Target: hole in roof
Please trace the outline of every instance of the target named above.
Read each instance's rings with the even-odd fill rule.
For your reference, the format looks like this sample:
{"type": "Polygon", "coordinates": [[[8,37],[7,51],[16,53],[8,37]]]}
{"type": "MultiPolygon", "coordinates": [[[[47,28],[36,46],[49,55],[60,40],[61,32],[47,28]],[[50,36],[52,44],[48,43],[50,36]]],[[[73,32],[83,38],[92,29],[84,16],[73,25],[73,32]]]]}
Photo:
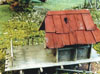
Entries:
{"type": "Polygon", "coordinates": [[[68,20],[66,16],[64,19],[64,20],[67,25],[68,20]]]}

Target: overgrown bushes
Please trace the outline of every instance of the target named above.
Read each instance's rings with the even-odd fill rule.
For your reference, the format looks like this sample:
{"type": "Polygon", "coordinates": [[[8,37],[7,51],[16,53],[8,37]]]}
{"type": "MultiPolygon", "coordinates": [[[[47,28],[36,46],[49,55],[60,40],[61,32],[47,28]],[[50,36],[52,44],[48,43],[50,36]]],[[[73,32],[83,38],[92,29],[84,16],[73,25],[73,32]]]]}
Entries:
{"type": "Polygon", "coordinates": [[[39,31],[40,24],[41,24],[44,19],[45,15],[47,10],[46,9],[42,9],[34,8],[29,11],[31,12],[19,12],[14,15],[8,22],[4,22],[0,23],[1,25],[2,23],[2,35],[0,39],[0,64],[1,62],[0,67],[1,68],[3,72],[4,68],[5,52],[6,49],[10,48],[10,42],[12,38],[13,42],[13,46],[24,45],[31,45],[29,44],[34,45],[40,44],[44,42],[44,31],[39,31]]]}
{"type": "MultiPolygon", "coordinates": [[[[96,10],[91,10],[91,14],[93,18],[94,22],[100,30],[100,11],[96,10]]],[[[100,43],[98,43],[94,45],[94,49],[97,50],[97,51],[100,55],[100,43]]]]}

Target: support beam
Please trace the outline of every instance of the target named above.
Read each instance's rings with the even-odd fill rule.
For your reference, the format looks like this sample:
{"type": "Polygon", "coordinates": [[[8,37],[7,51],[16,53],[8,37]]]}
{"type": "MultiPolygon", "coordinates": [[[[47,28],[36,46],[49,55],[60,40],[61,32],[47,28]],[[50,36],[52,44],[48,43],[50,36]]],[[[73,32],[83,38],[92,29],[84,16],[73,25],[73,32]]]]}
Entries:
{"type": "Polygon", "coordinates": [[[59,60],[58,59],[58,49],[56,49],[56,62],[57,64],[59,60]]]}
{"type": "Polygon", "coordinates": [[[20,74],[24,74],[24,71],[20,70],[20,74]]]}
{"type": "Polygon", "coordinates": [[[65,66],[61,65],[61,69],[64,69],[64,67],[65,66]]]}
{"type": "Polygon", "coordinates": [[[41,66],[40,71],[41,72],[43,72],[43,68],[41,66]]]}
{"type": "Polygon", "coordinates": [[[77,59],[77,49],[76,47],[74,54],[74,59],[72,60],[76,61],[77,59]]]}
{"type": "Polygon", "coordinates": [[[13,43],[11,38],[11,63],[13,67],[13,43]]]}
{"type": "Polygon", "coordinates": [[[13,57],[13,43],[11,38],[11,57],[13,57]]]}
{"type": "Polygon", "coordinates": [[[78,73],[84,73],[82,72],[89,73],[94,73],[92,71],[88,71],[78,70],[66,69],[59,69],[58,67],[57,71],[62,71],[67,72],[78,73]]]}

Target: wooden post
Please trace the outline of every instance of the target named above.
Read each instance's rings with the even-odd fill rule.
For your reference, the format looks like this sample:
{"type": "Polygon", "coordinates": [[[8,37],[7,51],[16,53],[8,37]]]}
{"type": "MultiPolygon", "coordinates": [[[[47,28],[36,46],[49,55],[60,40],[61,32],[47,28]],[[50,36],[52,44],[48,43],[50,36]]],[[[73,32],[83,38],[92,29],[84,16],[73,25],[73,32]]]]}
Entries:
{"type": "Polygon", "coordinates": [[[0,73],[1,74],[2,74],[1,70],[0,73]]]}
{"type": "Polygon", "coordinates": [[[65,66],[61,65],[61,69],[64,69],[64,67],[65,66]]]}
{"type": "Polygon", "coordinates": [[[78,60],[77,59],[77,49],[76,47],[74,54],[74,61],[78,60]]]}
{"type": "Polygon", "coordinates": [[[20,69],[20,74],[24,74],[25,73],[21,70],[20,69]]]}
{"type": "Polygon", "coordinates": [[[43,68],[41,66],[40,71],[41,72],[43,72],[43,68]]]}
{"type": "Polygon", "coordinates": [[[91,63],[88,63],[88,71],[91,71],[91,63]]]}
{"type": "Polygon", "coordinates": [[[58,50],[60,49],[56,49],[56,64],[59,60],[58,59],[58,50]]]}
{"type": "Polygon", "coordinates": [[[12,38],[11,41],[11,57],[13,57],[13,47],[12,38]]]}
{"type": "Polygon", "coordinates": [[[29,38],[27,38],[27,45],[29,45],[29,38]]]}
{"type": "Polygon", "coordinates": [[[11,63],[13,67],[13,43],[11,38],[11,63]]]}
{"type": "Polygon", "coordinates": [[[88,54],[88,58],[91,58],[91,53],[93,46],[94,45],[90,45],[90,46],[88,54]]]}
{"type": "Polygon", "coordinates": [[[32,36],[32,45],[34,45],[34,38],[32,36]]]}

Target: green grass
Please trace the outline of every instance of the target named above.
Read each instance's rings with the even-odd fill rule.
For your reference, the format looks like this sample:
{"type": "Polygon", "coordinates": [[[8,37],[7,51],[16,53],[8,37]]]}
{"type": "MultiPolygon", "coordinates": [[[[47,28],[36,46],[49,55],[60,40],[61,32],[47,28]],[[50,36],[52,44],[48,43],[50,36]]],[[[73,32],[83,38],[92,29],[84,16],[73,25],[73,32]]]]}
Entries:
{"type": "Polygon", "coordinates": [[[9,5],[0,5],[0,22],[4,22],[9,20],[12,15],[12,11],[10,10],[9,5]]]}
{"type": "Polygon", "coordinates": [[[14,12],[11,11],[9,7],[9,5],[0,5],[0,36],[2,32],[1,33],[2,27],[2,22],[6,22],[10,19],[14,12]]]}
{"type": "MultiPolygon", "coordinates": [[[[42,3],[38,4],[37,2],[37,7],[39,5],[43,7],[47,8],[51,10],[59,10],[70,9],[75,6],[77,6],[85,3],[83,2],[86,0],[47,0],[47,2],[46,3],[42,3]]],[[[35,0],[33,0],[33,1],[34,1],[35,0]]],[[[39,0],[37,0],[37,1],[38,1],[39,0]]]]}

